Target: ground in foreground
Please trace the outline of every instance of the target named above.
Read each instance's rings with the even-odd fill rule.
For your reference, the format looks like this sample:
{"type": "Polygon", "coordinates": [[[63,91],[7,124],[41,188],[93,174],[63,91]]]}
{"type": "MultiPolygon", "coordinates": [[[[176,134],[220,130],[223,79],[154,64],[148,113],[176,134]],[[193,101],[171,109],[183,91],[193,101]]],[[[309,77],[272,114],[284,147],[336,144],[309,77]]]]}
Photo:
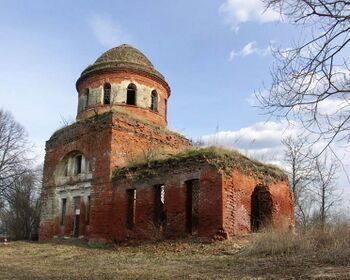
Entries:
{"type": "Polygon", "coordinates": [[[84,240],[58,240],[43,243],[13,242],[6,245],[0,244],[0,279],[130,279],[350,279],[350,267],[346,265],[335,264],[320,262],[317,256],[300,257],[293,254],[266,255],[248,253],[250,244],[258,239],[258,235],[251,235],[232,240],[206,244],[197,242],[177,241],[166,241],[154,243],[143,243],[133,247],[117,246],[105,248],[91,248],[84,240]]]}

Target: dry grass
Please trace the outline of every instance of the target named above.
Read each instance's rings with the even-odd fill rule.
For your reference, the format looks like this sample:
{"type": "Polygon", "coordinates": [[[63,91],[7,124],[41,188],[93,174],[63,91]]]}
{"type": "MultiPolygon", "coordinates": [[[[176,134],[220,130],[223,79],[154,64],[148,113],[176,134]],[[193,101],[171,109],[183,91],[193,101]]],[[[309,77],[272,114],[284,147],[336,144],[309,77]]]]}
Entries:
{"type": "Polygon", "coordinates": [[[136,155],[131,155],[127,157],[126,164],[127,166],[150,165],[153,161],[158,160],[165,159],[168,155],[161,150],[152,148],[148,148],[143,150],[142,153],[136,155]]]}
{"type": "Polygon", "coordinates": [[[290,234],[282,234],[270,232],[241,237],[230,240],[208,244],[192,241],[167,241],[152,243],[148,242],[132,247],[115,246],[106,248],[91,248],[84,240],[56,240],[52,242],[37,243],[13,242],[6,246],[0,244],[0,279],[350,279],[349,252],[349,228],[344,226],[321,233],[317,230],[317,234],[309,232],[300,235],[290,234]]]}
{"type": "Polygon", "coordinates": [[[154,176],[171,172],[175,168],[188,164],[194,164],[197,166],[201,163],[208,163],[216,167],[224,174],[230,175],[232,167],[246,175],[255,177],[265,181],[288,180],[285,174],[281,169],[276,166],[262,163],[258,161],[250,159],[237,151],[228,149],[218,146],[212,146],[205,148],[192,148],[174,155],[170,155],[166,156],[160,152],[156,153],[151,150],[128,162],[127,166],[123,168],[115,168],[113,172],[113,178],[121,178],[128,177],[129,173],[134,173],[133,180],[139,180],[154,176]]]}
{"type": "Polygon", "coordinates": [[[322,229],[316,227],[300,233],[282,233],[271,231],[266,231],[258,235],[247,248],[246,255],[255,255],[277,257],[292,257],[304,259],[313,259],[320,263],[338,265],[345,265],[350,266],[350,224],[346,223],[340,223],[336,225],[322,229]]]}

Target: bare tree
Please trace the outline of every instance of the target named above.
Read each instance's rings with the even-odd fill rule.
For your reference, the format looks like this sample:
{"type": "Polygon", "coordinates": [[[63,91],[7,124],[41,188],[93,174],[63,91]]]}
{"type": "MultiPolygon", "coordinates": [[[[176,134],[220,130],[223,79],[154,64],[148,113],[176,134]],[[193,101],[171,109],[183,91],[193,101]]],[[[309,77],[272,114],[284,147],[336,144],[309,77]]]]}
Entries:
{"type": "Polygon", "coordinates": [[[316,157],[314,162],[315,170],[315,178],[312,189],[317,206],[318,210],[316,215],[322,228],[324,227],[329,217],[331,212],[336,205],[341,201],[341,195],[337,189],[336,185],[337,177],[337,173],[339,166],[338,162],[325,153],[322,157],[316,157]]]}
{"type": "Polygon", "coordinates": [[[299,225],[304,228],[315,222],[323,227],[326,223],[329,217],[331,212],[341,199],[341,195],[338,190],[336,185],[337,181],[337,174],[339,167],[338,161],[332,157],[326,152],[320,156],[315,156],[313,151],[307,145],[306,139],[302,138],[295,138],[290,136],[282,140],[285,148],[285,161],[287,165],[286,171],[289,177],[291,191],[293,191],[295,208],[296,220],[299,225]]]}
{"type": "Polygon", "coordinates": [[[282,142],[285,148],[285,155],[286,171],[288,175],[290,188],[293,194],[294,200],[296,219],[298,224],[304,227],[309,224],[312,207],[312,200],[309,189],[314,179],[314,171],[312,157],[312,151],[306,146],[306,139],[302,138],[297,138],[289,136],[282,140],[282,142]]]}
{"type": "Polygon", "coordinates": [[[8,197],[9,191],[14,188],[15,182],[20,176],[26,172],[27,168],[30,164],[30,160],[28,156],[29,148],[26,133],[24,129],[19,123],[15,121],[13,117],[10,113],[0,109],[0,198],[8,197]]]}
{"type": "Polygon", "coordinates": [[[301,28],[299,41],[291,48],[278,50],[274,53],[276,60],[272,73],[273,82],[267,94],[258,93],[257,97],[266,111],[275,116],[300,120],[307,132],[315,135],[313,142],[322,140],[326,143],[319,154],[331,146],[334,142],[339,141],[350,143],[350,74],[349,70],[350,12],[350,2],[339,0],[263,0],[266,4],[268,9],[278,9],[284,18],[288,19],[294,24],[301,28]]]}
{"type": "Polygon", "coordinates": [[[12,188],[8,192],[6,203],[4,209],[2,210],[3,216],[2,218],[3,222],[6,226],[7,232],[16,239],[29,239],[33,238],[33,235],[37,235],[37,229],[39,225],[40,208],[39,201],[39,193],[41,182],[40,178],[42,169],[34,169],[32,170],[28,170],[16,179],[12,188]]]}

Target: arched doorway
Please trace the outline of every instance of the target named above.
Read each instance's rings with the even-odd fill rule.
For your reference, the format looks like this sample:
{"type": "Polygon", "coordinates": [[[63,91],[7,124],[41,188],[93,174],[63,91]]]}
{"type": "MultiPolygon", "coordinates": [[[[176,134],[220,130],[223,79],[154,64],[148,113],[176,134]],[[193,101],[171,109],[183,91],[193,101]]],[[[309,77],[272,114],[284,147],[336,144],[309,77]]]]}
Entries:
{"type": "Polygon", "coordinates": [[[254,190],[251,197],[251,231],[256,232],[260,230],[264,227],[271,225],[272,221],[272,211],[273,205],[271,195],[267,188],[265,186],[259,185],[254,190]]]}

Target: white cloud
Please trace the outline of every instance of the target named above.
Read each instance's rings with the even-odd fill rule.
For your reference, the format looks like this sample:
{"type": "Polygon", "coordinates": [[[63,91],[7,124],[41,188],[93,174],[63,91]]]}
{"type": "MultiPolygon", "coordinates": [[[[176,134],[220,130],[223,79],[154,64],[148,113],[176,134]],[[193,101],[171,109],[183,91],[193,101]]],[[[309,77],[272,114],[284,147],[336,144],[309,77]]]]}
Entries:
{"type": "MultiPolygon", "coordinates": [[[[254,54],[262,56],[266,56],[271,54],[271,46],[269,46],[265,48],[260,48],[256,47],[256,43],[257,42],[253,41],[245,45],[240,51],[236,51],[232,50],[230,53],[229,57],[229,61],[231,61],[236,57],[240,56],[241,57],[245,57],[254,54]]],[[[273,44],[273,42],[270,43],[273,44]]]]}
{"type": "Polygon", "coordinates": [[[349,99],[344,98],[342,99],[328,98],[324,100],[323,100],[318,103],[318,109],[319,113],[328,116],[334,115],[338,115],[344,113],[344,111],[349,111],[350,103],[349,99]]]}
{"type": "Polygon", "coordinates": [[[275,11],[270,9],[266,10],[262,1],[260,0],[227,0],[220,6],[219,10],[224,16],[226,21],[231,25],[232,29],[238,31],[240,24],[245,23],[250,21],[255,22],[263,23],[276,21],[280,21],[280,14],[275,11]]]}
{"type": "Polygon", "coordinates": [[[277,159],[275,155],[278,155],[282,148],[281,143],[282,138],[292,134],[297,135],[298,129],[295,123],[268,121],[270,122],[259,122],[248,127],[242,128],[236,131],[224,131],[218,132],[212,135],[206,135],[200,138],[205,145],[222,145],[228,147],[237,149],[246,154],[252,156],[260,156],[264,155],[265,159],[267,154],[273,155],[270,160],[275,160],[277,159]]]}
{"type": "MultiPolygon", "coordinates": [[[[295,122],[290,122],[284,121],[278,122],[271,121],[267,122],[259,122],[247,127],[245,127],[235,131],[221,131],[211,135],[206,135],[199,138],[204,145],[219,145],[239,150],[242,153],[247,156],[261,161],[278,165],[283,167],[284,163],[284,147],[281,141],[284,138],[291,135],[299,138],[302,134],[303,130],[301,125],[295,122]]],[[[339,179],[338,183],[339,189],[344,190],[343,201],[343,206],[350,207],[350,187],[345,173],[339,168],[339,179]]],[[[342,147],[339,146],[334,148],[334,152],[338,154],[343,162],[344,168],[348,170],[350,165],[350,159],[342,147]]],[[[313,145],[313,151],[319,151],[323,148],[325,143],[319,141],[313,145]]]]}
{"type": "Polygon", "coordinates": [[[110,48],[124,43],[128,43],[130,40],[129,36],[128,36],[120,25],[112,21],[108,16],[95,15],[89,20],[89,24],[96,38],[100,44],[106,47],[110,48]]]}

